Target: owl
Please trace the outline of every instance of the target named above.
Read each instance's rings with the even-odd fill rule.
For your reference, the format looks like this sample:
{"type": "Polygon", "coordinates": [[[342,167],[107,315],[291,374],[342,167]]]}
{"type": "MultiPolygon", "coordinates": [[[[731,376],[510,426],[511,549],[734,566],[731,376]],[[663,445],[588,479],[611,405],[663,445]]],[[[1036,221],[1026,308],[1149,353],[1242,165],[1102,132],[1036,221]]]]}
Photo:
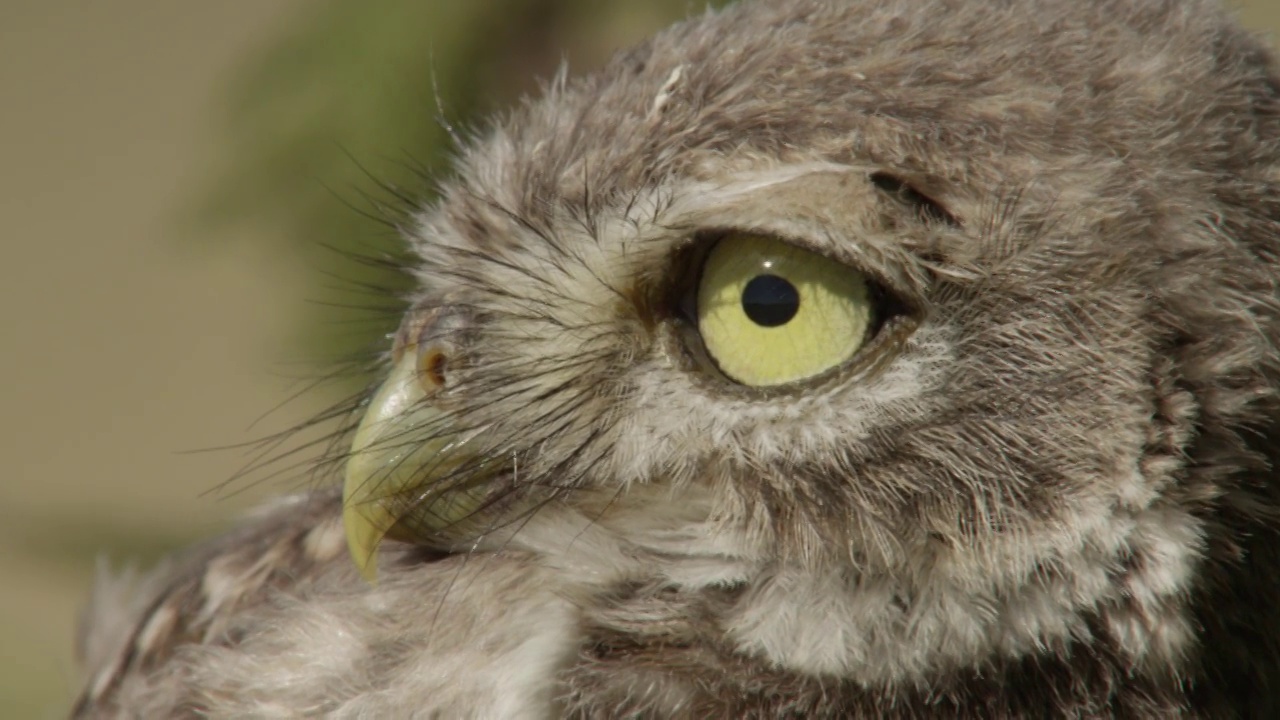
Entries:
{"type": "Polygon", "coordinates": [[[88,675],[75,717],[759,718],[1280,717],[1280,500],[1275,473],[1280,374],[1280,73],[1270,52],[1212,0],[749,0],[673,26],[582,80],[564,76],[460,147],[453,177],[403,225],[417,288],[385,360],[384,379],[347,425],[342,482],[275,502],[228,534],[182,554],[138,581],[100,580],[82,642],[88,675]]]}

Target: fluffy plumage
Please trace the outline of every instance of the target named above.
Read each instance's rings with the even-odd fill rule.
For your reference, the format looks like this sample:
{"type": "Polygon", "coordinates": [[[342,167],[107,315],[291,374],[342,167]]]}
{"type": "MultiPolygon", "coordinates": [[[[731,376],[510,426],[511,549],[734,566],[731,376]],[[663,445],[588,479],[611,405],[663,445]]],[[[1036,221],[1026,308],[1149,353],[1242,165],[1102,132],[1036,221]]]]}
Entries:
{"type": "MultiPolygon", "coordinates": [[[[407,227],[421,289],[405,322],[402,344],[429,339],[448,348],[448,383],[436,399],[454,425],[479,430],[477,455],[511,464],[485,487],[480,510],[462,523],[407,522],[383,547],[381,582],[366,586],[345,554],[337,490],[290,500],[151,576],[129,615],[99,607],[87,641],[95,657],[78,716],[769,717],[1217,717],[1280,713],[1280,516],[1273,471],[1280,317],[1276,289],[1280,220],[1280,88],[1271,55],[1209,0],[861,0],[758,0],[692,19],[617,57],[597,76],[561,79],[466,148],[441,199],[407,227]],[[903,300],[907,319],[878,344],[878,360],[799,387],[756,392],[702,372],[680,347],[681,317],[668,292],[703,238],[728,228],[763,233],[807,246],[869,274],[903,300]]],[[[396,439],[409,445],[437,431],[419,427],[396,439]]]]}

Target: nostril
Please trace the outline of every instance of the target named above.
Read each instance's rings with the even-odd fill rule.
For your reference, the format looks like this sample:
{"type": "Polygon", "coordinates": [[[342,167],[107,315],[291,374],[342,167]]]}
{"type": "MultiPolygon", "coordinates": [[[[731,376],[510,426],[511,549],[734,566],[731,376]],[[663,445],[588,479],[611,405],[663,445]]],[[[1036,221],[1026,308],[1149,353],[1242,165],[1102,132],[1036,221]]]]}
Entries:
{"type": "Polygon", "coordinates": [[[460,342],[468,323],[468,315],[456,305],[444,304],[419,308],[407,314],[396,336],[396,342],[393,348],[393,357],[397,363],[411,358],[416,381],[425,394],[434,395],[447,389],[451,371],[456,372],[460,367],[460,342]]]}
{"type": "Polygon", "coordinates": [[[437,347],[428,346],[419,352],[419,376],[425,392],[434,392],[444,387],[446,382],[447,356],[437,347]]]}

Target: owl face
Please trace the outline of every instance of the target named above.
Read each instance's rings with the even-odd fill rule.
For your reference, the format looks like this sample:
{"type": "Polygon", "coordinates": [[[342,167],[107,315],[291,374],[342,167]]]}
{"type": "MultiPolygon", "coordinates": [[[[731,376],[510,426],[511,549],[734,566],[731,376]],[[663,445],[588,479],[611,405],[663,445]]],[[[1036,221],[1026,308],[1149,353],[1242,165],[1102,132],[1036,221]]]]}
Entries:
{"type": "Polygon", "coordinates": [[[458,177],[409,230],[422,287],[397,336],[389,379],[371,402],[348,461],[345,520],[353,556],[371,578],[383,538],[458,550],[508,545],[540,517],[576,514],[635,554],[716,556],[734,570],[671,583],[732,585],[763,574],[776,580],[757,596],[808,603],[818,596],[864,625],[862,655],[796,656],[749,604],[729,623],[740,646],[816,672],[916,674],[984,652],[1011,652],[1084,633],[1083,611],[1115,606],[1109,630],[1140,657],[1178,657],[1190,632],[1178,600],[1208,547],[1202,515],[1214,492],[1197,480],[1224,470],[1203,447],[1239,446],[1236,430],[1271,394],[1272,281],[1256,233],[1265,223],[1260,162],[1209,173],[1228,157],[1278,152],[1239,120],[1240,107],[1200,103],[1197,93],[1228,93],[1227,58],[1178,62],[1142,28],[1143,12],[1162,23],[1179,22],[1154,6],[1117,25],[1080,60],[1095,19],[1049,3],[1041,15],[991,23],[941,2],[905,15],[895,3],[753,3],[671,29],[582,82],[555,81],[547,96],[496,125],[460,158],[458,177]],[[1058,16],[1076,30],[1042,37],[1036,28],[1058,16]],[[881,643],[898,660],[859,665],[881,643]],[[1154,616],[1166,620],[1159,638],[1139,632],[1154,616]]]}
{"type": "MultiPolygon", "coordinates": [[[[612,247],[592,240],[587,227],[546,247],[551,251],[532,267],[473,254],[472,263],[445,262],[442,301],[428,301],[426,314],[410,313],[400,338],[397,363],[411,392],[432,396],[429,414],[457,402],[457,410],[422,418],[423,426],[438,422],[451,447],[431,447],[425,463],[464,456],[491,469],[518,463],[529,473],[561,474],[561,490],[585,490],[610,477],[614,489],[655,483],[673,489],[704,484],[709,467],[728,465],[800,467],[804,458],[842,445],[834,430],[868,438],[883,407],[918,396],[920,364],[945,349],[939,344],[912,345],[920,356],[897,363],[924,314],[920,269],[900,264],[908,255],[882,237],[849,242],[825,229],[822,208],[805,199],[814,192],[858,194],[863,205],[845,220],[858,228],[900,216],[928,234],[936,231],[918,210],[881,190],[864,174],[837,166],[814,165],[763,177],[748,175],[720,185],[664,190],[629,207],[647,216],[607,220],[619,241],[612,247]],[[489,446],[486,437],[499,431],[527,438],[554,409],[564,424],[514,451],[489,446]],[[453,275],[470,274],[496,260],[497,275],[483,280],[508,289],[532,282],[499,302],[453,275]],[[790,217],[743,220],[753,204],[789,199],[796,204],[790,217]],[[673,191],[701,198],[688,209],[660,198],[673,191]],[[502,412],[463,422],[454,415],[503,407],[502,412]],[[500,366],[523,370],[498,379],[488,373],[500,366]],[[458,424],[487,427],[483,433],[454,433],[458,424]],[[512,398],[530,415],[511,416],[506,408],[512,398]],[[594,248],[560,255],[566,244],[580,248],[588,241],[594,248]]],[[[419,471],[407,465],[397,475],[410,485],[419,471]]],[[[402,431],[394,409],[380,425],[402,431]]]]}

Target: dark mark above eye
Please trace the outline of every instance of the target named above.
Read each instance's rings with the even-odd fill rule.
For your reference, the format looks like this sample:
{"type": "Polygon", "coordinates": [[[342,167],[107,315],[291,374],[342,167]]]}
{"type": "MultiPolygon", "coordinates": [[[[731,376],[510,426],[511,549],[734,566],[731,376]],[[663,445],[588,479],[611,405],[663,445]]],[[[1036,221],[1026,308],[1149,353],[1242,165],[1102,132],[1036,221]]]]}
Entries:
{"type": "Polygon", "coordinates": [[[942,223],[955,227],[961,227],[958,219],[933,199],[921,193],[905,181],[886,172],[874,172],[869,175],[869,179],[876,188],[902,203],[915,209],[921,220],[927,222],[942,223]]]}

